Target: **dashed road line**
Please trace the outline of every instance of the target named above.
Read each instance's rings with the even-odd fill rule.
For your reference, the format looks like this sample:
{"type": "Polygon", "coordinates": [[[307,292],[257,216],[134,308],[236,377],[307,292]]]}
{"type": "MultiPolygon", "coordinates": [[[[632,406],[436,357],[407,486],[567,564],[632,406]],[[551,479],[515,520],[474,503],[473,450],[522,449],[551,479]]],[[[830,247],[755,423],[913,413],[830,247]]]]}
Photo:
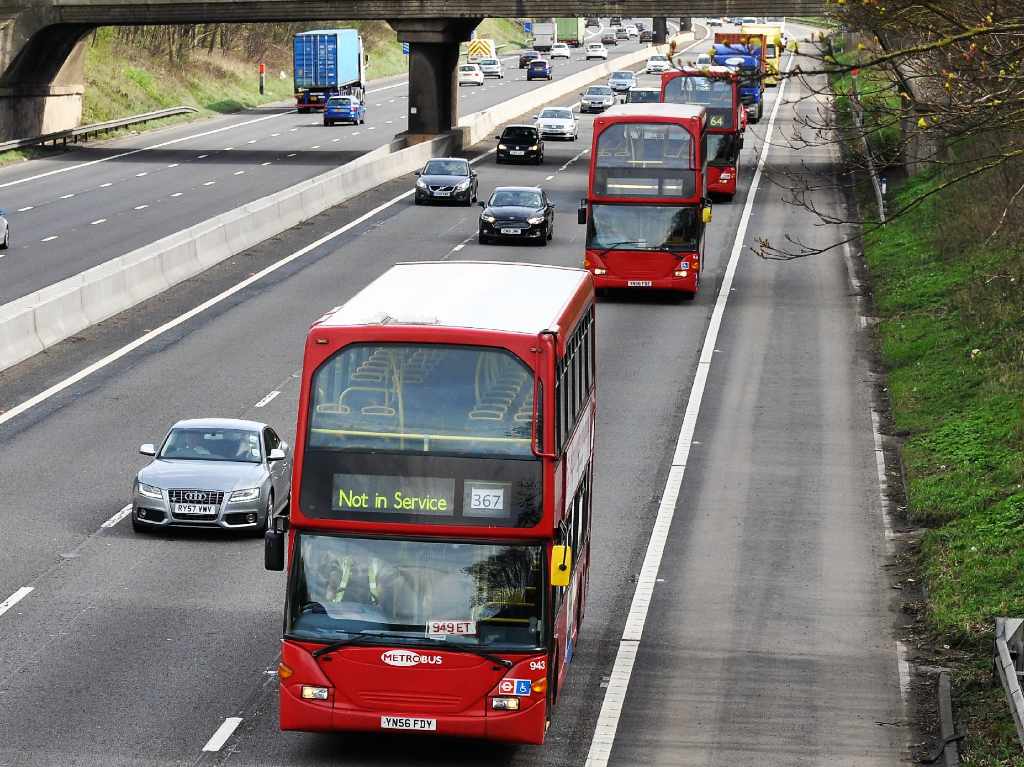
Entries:
{"type": "Polygon", "coordinates": [[[135,174],[136,177],[143,177],[148,175],[148,172],[143,171],[135,174]]]}
{"type": "Polygon", "coordinates": [[[140,204],[142,205],[135,206],[133,209],[137,211],[139,210],[143,210],[149,207],[149,205],[147,204],[140,204]]]}
{"type": "Polygon", "coordinates": [[[203,186],[211,186],[216,184],[216,181],[211,181],[213,180],[205,182],[204,182],[203,186]]]}
{"type": "Polygon", "coordinates": [[[93,226],[102,224],[106,222],[108,220],[105,218],[100,218],[90,222],[90,225],[94,225],[93,226]]]}
{"type": "Polygon", "coordinates": [[[281,392],[278,390],[273,390],[265,396],[254,405],[255,408],[263,408],[277,397],[281,392]]]}
{"type": "Polygon", "coordinates": [[[75,193],[67,193],[69,194],[61,195],[59,199],[69,199],[75,197],[75,193]]]}
{"type": "Polygon", "coordinates": [[[101,528],[111,528],[117,525],[122,520],[130,514],[132,510],[132,505],[128,504],[121,509],[104,522],[101,524],[101,528]]]}
{"type": "Polygon", "coordinates": [[[102,184],[101,183],[100,188],[105,188],[113,186],[112,182],[106,182],[102,184]]]}
{"type": "Polygon", "coordinates": [[[172,163],[165,166],[168,168],[174,168],[179,167],[180,164],[178,163],[172,163]]]}
{"type": "Polygon", "coordinates": [[[227,717],[217,730],[204,746],[202,750],[205,752],[218,752],[242,722],[242,717],[227,717]]]}
{"type": "Polygon", "coordinates": [[[244,170],[240,170],[235,172],[234,171],[233,175],[237,176],[245,174],[245,172],[244,170]]]}
{"type": "Polygon", "coordinates": [[[0,602],[0,617],[12,608],[34,590],[34,587],[22,586],[10,596],[2,602],[0,602]]]}
{"type": "Polygon", "coordinates": [[[44,243],[55,240],[59,238],[59,235],[53,235],[44,238],[40,241],[44,243]]]}
{"type": "Polygon", "coordinates": [[[31,206],[26,206],[18,209],[17,212],[26,212],[31,210],[35,207],[30,205],[31,206]]]}
{"type": "Polygon", "coordinates": [[[262,168],[263,167],[268,166],[272,164],[271,161],[268,161],[261,163],[262,168]]]}
{"type": "Polygon", "coordinates": [[[287,158],[295,157],[296,155],[297,154],[293,152],[286,155],[286,159],[287,158]]]}
{"type": "Polygon", "coordinates": [[[175,192],[170,195],[170,197],[175,198],[179,197],[183,195],[183,192],[175,192]]]}
{"type": "Polygon", "coordinates": [[[196,159],[203,159],[208,157],[210,155],[206,154],[199,154],[196,159]]]}

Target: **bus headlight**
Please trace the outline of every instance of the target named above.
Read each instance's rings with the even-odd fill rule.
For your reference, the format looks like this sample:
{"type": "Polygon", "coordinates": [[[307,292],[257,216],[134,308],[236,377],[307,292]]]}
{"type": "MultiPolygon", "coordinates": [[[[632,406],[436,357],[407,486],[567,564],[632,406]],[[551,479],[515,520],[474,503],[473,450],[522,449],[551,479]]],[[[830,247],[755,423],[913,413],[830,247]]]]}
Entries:
{"type": "Polygon", "coordinates": [[[492,708],[496,710],[519,710],[519,699],[515,697],[497,697],[492,699],[492,708]]]}
{"type": "Polygon", "coordinates": [[[308,700],[328,700],[329,693],[328,688],[303,685],[301,689],[301,698],[308,700]]]}

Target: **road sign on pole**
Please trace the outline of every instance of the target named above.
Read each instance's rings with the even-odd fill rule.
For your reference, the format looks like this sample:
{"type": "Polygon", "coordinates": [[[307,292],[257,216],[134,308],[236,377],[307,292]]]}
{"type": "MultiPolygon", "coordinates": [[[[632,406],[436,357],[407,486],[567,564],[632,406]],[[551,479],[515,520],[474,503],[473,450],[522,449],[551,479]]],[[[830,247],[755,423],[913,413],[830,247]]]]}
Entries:
{"type": "Polygon", "coordinates": [[[524,22],[523,28],[525,33],[532,33],[533,22],[530,19],[524,22]]]}
{"type": "Polygon", "coordinates": [[[408,56],[410,51],[409,45],[411,45],[407,42],[403,42],[402,45],[402,54],[408,56]]]}

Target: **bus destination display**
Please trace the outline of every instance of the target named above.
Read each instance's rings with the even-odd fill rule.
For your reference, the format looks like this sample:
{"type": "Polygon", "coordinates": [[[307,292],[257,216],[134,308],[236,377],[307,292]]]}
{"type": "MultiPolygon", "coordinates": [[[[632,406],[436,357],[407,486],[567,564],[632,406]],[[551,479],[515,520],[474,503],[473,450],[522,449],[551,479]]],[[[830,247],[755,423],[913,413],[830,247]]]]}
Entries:
{"type": "Polygon", "coordinates": [[[344,512],[412,514],[430,516],[450,516],[454,515],[455,480],[450,478],[420,477],[409,477],[381,475],[344,474],[336,473],[333,480],[332,510],[344,512]]]}

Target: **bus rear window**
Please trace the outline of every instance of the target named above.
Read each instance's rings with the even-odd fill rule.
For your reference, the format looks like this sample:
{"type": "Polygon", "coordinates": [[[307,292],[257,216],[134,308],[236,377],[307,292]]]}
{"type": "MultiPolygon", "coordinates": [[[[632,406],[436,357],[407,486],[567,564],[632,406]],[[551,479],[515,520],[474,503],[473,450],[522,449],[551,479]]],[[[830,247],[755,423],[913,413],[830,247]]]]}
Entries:
{"type": "Polygon", "coordinates": [[[344,348],[323,364],[314,374],[310,397],[308,447],[334,450],[515,458],[533,458],[531,446],[534,380],[530,369],[510,352],[482,347],[390,344],[358,344],[344,348]]]}

